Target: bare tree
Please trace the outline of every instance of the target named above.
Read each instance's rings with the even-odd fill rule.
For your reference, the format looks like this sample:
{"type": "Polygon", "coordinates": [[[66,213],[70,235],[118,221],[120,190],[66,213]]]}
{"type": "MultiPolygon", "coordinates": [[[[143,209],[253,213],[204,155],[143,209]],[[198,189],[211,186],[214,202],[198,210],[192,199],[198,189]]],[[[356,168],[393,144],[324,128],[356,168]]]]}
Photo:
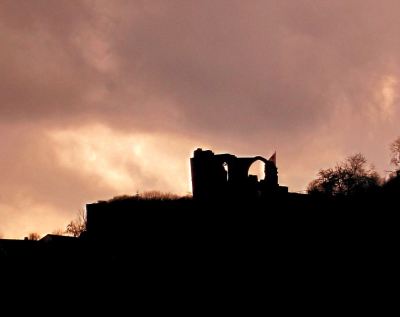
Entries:
{"type": "Polygon", "coordinates": [[[152,190],[154,191],[146,191],[140,194],[139,195],[140,198],[146,200],[175,200],[179,198],[179,196],[168,192],[164,192],[158,191],[152,190]]]}
{"type": "Polygon", "coordinates": [[[36,241],[40,239],[40,235],[38,233],[34,232],[30,233],[29,233],[27,238],[29,239],[27,240],[31,240],[36,241]]]}
{"type": "Polygon", "coordinates": [[[77,214],[76,218],[69,223],[66,228],[65,233],[71,235],[75,237],[79,237],[82,233],[86,231],[87,225],[87,218],[86,213],[84,209],[80,209],[77,214]]]}
{"type": "Polygon", "coordinates": [[[400,168],[400,137],[399,137],[390,145],[391,157],[391,164],[393,164],[398,171],[400,168]]]}
{"type": "Polygon", "coordinates": [[[366,158],[360,153],[348,157],[345,161],[344,161],[337,164],[335,168],[323,169],[319,171],[317,179],[313,180],[308,187],[308,192],[311,194],[320,193],[332,196],[339,195],[350,195],[369,191],[372,189],[377,188],[380,182],[380,178],[373,166],[368,167],[366,158]]]}
{"type": "Polygon", "coordinates": [[[190,198],[190,196],[189,195],[183,196],[179,196],[175,194],[168,192],[164,192],[158,191],[152,190],[154,191],[146,191],[141,193],[137,192],[136,195],[132,196],[125,195],[119,196],[117,196],[109,200],[108,202],[124,201],[133,200],[176,200],[184,198],[190,198]]]}

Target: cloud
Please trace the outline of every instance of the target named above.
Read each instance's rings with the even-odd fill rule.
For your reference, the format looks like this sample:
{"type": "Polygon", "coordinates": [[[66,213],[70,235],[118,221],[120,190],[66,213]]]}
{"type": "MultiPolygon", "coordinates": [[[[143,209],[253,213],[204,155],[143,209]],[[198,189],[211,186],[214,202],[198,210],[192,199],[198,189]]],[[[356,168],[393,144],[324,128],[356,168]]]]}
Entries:
{"type": "Polygon", "coordinates": [[[0,172],[3,177],[0,186],[0,218],[3,219],[0,225],[0,232],[9,236],[20,238],[32,231],[38,232],[43,235],[65,226],[85,204],[125,194],[134,194],[148,190],[160,190],[185,195],[190,189],[189,163],[187,159],[193,141],[172,135],[118,133],[107,127],[97,124],[74,129],[58,129],[52,130],[23,125],[4,128],[0,130],[5,139],[2,143],[2,155],[0,155],[0,172]]]}
{"type": "Polygon", "coordinates": [[[63,168],[68,170],[75,174],[81,174],[88,179],[93,178],[113,189],[116,194],[136,193],[145,190],[163,189],[184,195],[191,190],[188,183],[189,177],[189,163],[187,158],[190,153],[188,149],[193,144],[193,140],[188,140],[181,136],[177,137],[169,134],[118,133],[109,128],[99,125],[94,125],[72,130],[58,130],[50,132],[49,136],[53,143],[57,158],[56,159],[63,168]]]}
{"type": "Polygon", "coordinates": [[[218,152],[268,156],[277,149],[280,180],[292,190],[303,190],[319,169],[333,164],[347,155],[361,151],[382,171],[388,166],[388,144],[398,135],[399,101],[398,97],[400,38],[399,2],[395,1],[260,1],[88,1],[6,1],[0,1],[0,69],[1,104],[0,113],[1,146],[4,150],[0,157],[1,181],[0,216],[8,220],[8,228],[12,228],[12,219],[28,219],[30,213],[17,207],[22,195],[38,210],[43,206],[51,217],[71,218],[83,203],[125,191],[129,193],[149,188],[186,192],[188,155],[198,146],[209,147],[218,152]]]}

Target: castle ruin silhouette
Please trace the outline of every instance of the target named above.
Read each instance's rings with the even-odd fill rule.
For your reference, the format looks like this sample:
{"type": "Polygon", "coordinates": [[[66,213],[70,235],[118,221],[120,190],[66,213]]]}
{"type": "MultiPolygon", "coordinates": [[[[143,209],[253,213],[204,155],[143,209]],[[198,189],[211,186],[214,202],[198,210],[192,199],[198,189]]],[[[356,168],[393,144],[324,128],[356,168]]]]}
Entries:
{"type": "Polygon", "coordinates": [[[261,156],[249,157],[240,157],[230,154],[215,154],[210,150],[203,150],[199,148],[194,151],[193,157],[190,160],[191,166],[192,182],[193,198],[197,200],[215,200],[235,198],[253,198],[270,196],[275,194],[288,192],[288,188],[284,186],[279,186],[278,179],[278,170],[273,159],[269,160],[261,156]],[[249,175],[249,171],[252,164],[258,161],[264,162],[264,178],[259,181],[257,175],[249,175]]]}

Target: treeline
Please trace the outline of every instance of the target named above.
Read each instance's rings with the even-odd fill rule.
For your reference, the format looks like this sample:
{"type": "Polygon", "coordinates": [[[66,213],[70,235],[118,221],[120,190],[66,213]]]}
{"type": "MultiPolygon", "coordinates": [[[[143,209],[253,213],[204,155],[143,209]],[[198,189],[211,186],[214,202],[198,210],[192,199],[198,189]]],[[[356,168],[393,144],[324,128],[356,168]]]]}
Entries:
{"type": "Polygon", "coordinates": [[[363,154],[359,153],[347,157],[344,161],[337,163],[335,167],[320,170],[316,178],[308,185],[307,192],[312,195],[329,196],[350,196],[388,192],[386,193],[400,191],[400,137],[390,144],[391,159],[390,163],[393,168],[388,177],[383,178],[378,174],[373,165],[369,165],[367,159],[363,154]]]}

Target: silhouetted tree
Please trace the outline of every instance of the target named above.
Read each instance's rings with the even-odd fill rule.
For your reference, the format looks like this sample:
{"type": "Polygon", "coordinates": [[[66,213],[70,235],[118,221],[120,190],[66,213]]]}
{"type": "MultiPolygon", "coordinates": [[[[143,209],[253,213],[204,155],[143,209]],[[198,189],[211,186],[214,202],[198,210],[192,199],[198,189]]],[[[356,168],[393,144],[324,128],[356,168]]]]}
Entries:
{"type": "Polygon", "coordinates": [[[140,198],[147,200],[175,200],[179,198],[179,196],[168,192],[154,191],[147,191],[140,194],[139,193],[140,198]]]}
{"type": "Polygon", "coordinates": [[[70,222],[67,226],[65,232],[66,233],[71,235],[75,237],[79,237],[82,233],[86,231],[87,223],[87,219],[85,211],[82,209],[80,209],[75,219],[70,222]]]}
{"type": "Polygon", "coordinates": [[[384,183],[383,188],[384,192],[388,193],[397,194],[400,192],[400,137],[398,137],[394,142],[390,144],[391,160],[391,164],[394,165],[395,169],[391,171],[384,183]]]}
{"type": "Polygon", "coordinates": [[[29,233],[27,238],[29,239],[27,240],[32,240],[36,241],[40,239],[40,235],[38,233],[34,232],[30,233],[29,233]]]}
{"type": "Polygon", "coordinates": [[[399,137],[390,145],[391,157],[391,163],[395,166],[396,170],[399,170],[400,168],[400,137],[399,137]]]}
{"type": "Polygon", "coordinates": [[[384,192],[388,193],[392,193],[398,195],[400,192],[400,170],[395,171],[397,172],[391,174],[388,179],[387,179],[383,185],[384,192]]]}
{"type": "Polygon", "coordinates": [[[154,191],[146,191],[142,193],[137,193],[136,195],[132,196],[125,195],[119,196],[114,197],[107,202],[111,202],[122,201],[137,200],[157,200],[161,201],[166,200],[190,199],[192,197],[189,195],[183,196],[179,196],[175,194],[168,192],[164,192],[158,191],[152,190],[154,191]]]}
{"type": "Polygon", "coordinates": [[[308,187],[308,193],[313,194],[323,194],[332,196],[341,195],[350,195],[367,192],[377,188],[380,182],[380,178],[373,166],[367,167],[367,159],[360,153],[348,157],[345,161],[344,161],[337,164],[335,168],[323,169],[319,171],[317,179],[313,180],[308,187]]]}

